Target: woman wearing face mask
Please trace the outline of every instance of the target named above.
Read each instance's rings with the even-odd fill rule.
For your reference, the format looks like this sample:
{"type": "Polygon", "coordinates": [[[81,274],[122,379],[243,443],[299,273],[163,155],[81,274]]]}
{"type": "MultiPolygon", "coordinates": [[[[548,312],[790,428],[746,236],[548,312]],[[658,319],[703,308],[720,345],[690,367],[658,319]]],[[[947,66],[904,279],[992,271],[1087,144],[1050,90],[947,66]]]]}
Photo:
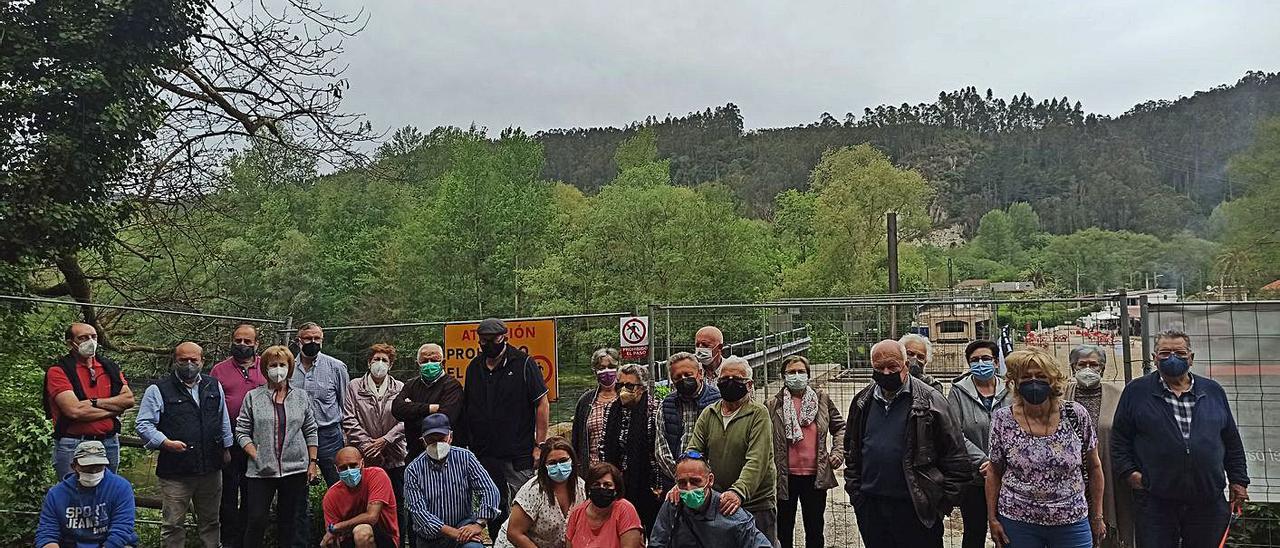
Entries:
{"type": "Polygon", "coordinates": [[[1108,535],[1101,546],[1108,547],[1133,546],[1133,522],[1129,492],[1125,490],[1121,493],[1114,489],[1110,445],[1112,424],[1124,386],[1122,381],[1104,381],[1107,360],[1105,350],[1097,345],[1080,345],[1070,351],[1069,362],[1073,376],[1067,384],[1063,399],[1077,402],[1085,408],[1096,426],[1098,437],[1098,451],[1102,464],[1105,481],[1103,497],[1103,514],[1109,527],[1108,535]]]}
{"type": "MultiPolygon", "coordinates": [[[[246,523],[244,546],[252,548],[263,544],[272,499],[278,496],[277,511],[278,516],[296,516],[299,504],[306,504],[309,482],[318,475],[317,447],[318,443],[317,426],[306,391],[290,389],[289,380],[294,370],[294,356],[285,346],[273,346],[262,352],[259,365],[268,383],[247,393],[236,421],[236,440],[248,457],[246,476],[246,523]]],[[[295,530],[296,519],[276,519],[278,546],[293,546],[295,535],[308,533],[295,530]]]]}
{"type": "MultiPolygon", "coordinates": [[[[387,473],[398,501],[403,500],[403,479],[407,444],[404,424],[393,416],[391,409],[405,384],[390,375],[390,370],[396,359],[396,350],[392,345],[378,343],[371,346],[367,372],[364,376],[353,379],[347,384],[342,404],[343,416],[342,427],[348,444],[357,448],[363,457],[365,465],[379,467],[387,473]]],[[[400,504],[399,509],[404,511],[404,506],[400,504]]]]}
{"type": "Polygon", "coordinates": [[[624,498],[625,490],[621,472],[613,465],[607,462],[597,462],[590,466],[586,476],[587,500],[571,509],[566,528],[567,548],[640,548],[644,543],[641,522],[634,506],[624,498]]]}
{"type": "Polygon", "coordinates": [[[612,464],[621,470],[623,480],[632,487],[626,498],[634,506],[640,517],[645,531],[651,530],[661,504],[661,496],[666,485],[672,485],[672,480],[662,478],[661,473],[674,467],[673,463],[659,463],[655,449],[659,434],[659,414],[657,403],[647,389],[648,380],[645,366],[626,364],[619,369],[617,385],[619,396],[607,409],[600,456],[601,460],[612,464]]]}
{"type": "Polygon", "coordinates": [[[620,360],[619,352],[612,348],[601,348],[592,353],[591,366],[597,381],[597,387],[584,393],[578,400],[572,424],[572,441],[576,454],[580,456],[576,464],[579,474],[584,474],[590,463],[600,461],[599,451],[605,424],[605,411],[617,398],[616,385],[620,360]]]}
{"type": "Polygon", "coordinates": [[[778,538],[783,548],[791,548],[794,533],[797,505],[802,507],[806,547],[826,547],[823,533],[827,491],[837,485],[834,472],[843,462],[844,421],[838,409],[824,391],[811,386],[809,361],[802,356],[791,356],[783,362],[784,386],[768,404],[773,426],[773,454],[777,470],[778,538]],[[827,436],[834,442],[828,445],[827,436]]]}
{"type": "Polygon", "coordinates": [[[963,488],[959,505],[964,525],[962,548],[981,548],[985,546],[987,533],[987,512],[984,476],[989,469],[988,446],[992,413],[996,410],[1008,406],[1012,403],[1003,378],[996,373],[997,346],[993,341],[979,340],[968,344],[965,350],[965,357],[970,371],[955,378],[948,396],[948,405],[962,426],[966,446],[971,461],[979,473],[971,483],[963,488]]]}
{"type": "Polygon", "coordinates": [[[584,480],[579,477],[571,444],[564,437],[552,436],[544,442],[536,468],[535,476],[518,491],[513,501],[510,518],[504,524],[495,542],[495,548],[561,548],[565,546],[567,517],[573,506],[586,498],[584,480]]]}
{"type": "Polygon", "coordinates": [[[1060,398],[1067,380],[1053,356],[1038,349],[1012,352],[1006,359],[1009,386],[1014,393],[1014,405],[993,412],[990,439],[990,469],[986,477],[989,525],[995,545],[1019,548],[1091,548],[1106,535],[1106,526],[1101,511],[1103,476],[1092,419],[1082,405],[1060,398]]]}

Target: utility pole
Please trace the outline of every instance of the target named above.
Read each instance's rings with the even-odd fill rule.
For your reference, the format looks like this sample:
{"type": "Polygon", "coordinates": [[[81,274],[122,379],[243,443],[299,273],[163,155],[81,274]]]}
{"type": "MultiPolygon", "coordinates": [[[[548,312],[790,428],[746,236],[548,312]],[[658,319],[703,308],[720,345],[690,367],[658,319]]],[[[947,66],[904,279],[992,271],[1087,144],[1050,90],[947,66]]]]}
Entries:
{"type": "MultiPolygon", "coordinates": [[[[896,295],[899,291],[898,247],[897,226],[897,217],[896,212],[889,212],[887,216],[887,239],[888,261],[888,283],[889,293],[896,295]]],[[[896,306],[890,305],[890,338],[897,339],[896,306]]]]}

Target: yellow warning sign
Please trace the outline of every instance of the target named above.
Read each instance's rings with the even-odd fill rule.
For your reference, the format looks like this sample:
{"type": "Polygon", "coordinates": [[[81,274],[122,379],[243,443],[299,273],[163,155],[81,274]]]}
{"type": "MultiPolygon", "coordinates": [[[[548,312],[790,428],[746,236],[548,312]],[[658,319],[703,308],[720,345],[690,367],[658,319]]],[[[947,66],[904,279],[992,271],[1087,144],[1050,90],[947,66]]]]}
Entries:
{"type": "MultiPolygon", "coordinates": [[[[548,389],[548,399],[555,402],[558,397],[558,379],[557,340],[555,320],[522,320],[505,322],[508,329],[508,343],[526,353],[541,366],[544,381],[548,389]]],[[[465,372],[468,365],[479,353],[479,337],[476,331],[479,323],[458,323],[446,325],[444,329],[445,358],[443,363],[444,371],[465,384],[465,372]]]]}

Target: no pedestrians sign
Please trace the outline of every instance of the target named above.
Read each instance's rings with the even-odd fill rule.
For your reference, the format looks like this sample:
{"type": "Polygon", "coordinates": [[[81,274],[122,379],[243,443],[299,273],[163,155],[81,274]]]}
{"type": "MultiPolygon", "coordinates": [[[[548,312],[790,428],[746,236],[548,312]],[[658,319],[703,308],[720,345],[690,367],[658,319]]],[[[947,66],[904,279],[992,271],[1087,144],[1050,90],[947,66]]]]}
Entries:
{"type": "Polygon", "coordinates": [[[620,317],[620,354],[624,360],[639,360],[648,357],[649,335],[649,318],[645,316],[620,317]]]}

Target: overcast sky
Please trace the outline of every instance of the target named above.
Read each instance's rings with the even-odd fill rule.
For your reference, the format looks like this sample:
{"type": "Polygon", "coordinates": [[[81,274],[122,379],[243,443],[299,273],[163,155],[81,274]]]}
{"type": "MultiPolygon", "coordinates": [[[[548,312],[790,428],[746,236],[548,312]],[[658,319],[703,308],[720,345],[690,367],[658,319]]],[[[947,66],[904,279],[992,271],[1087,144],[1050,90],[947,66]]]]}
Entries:
{"type": "Polygon", "coordinates": [[[731,102],[740,106],[748,129],[812,123],[826,110],[839,118],[872,105],[929,102],[941,91],[972,85],[1004,97],[1025,91],[1037,99],[1065,95],[1083,102],[1086,111],[1116,115],[1149,98],[1172,98],[1236,80],[1248,70],[1280,71],[1280,1],[1089,1],[883,2],[848,1],[546,0],[324,0],[339,10],[365,9],[369,17],[367,30],[346,42],[351,87],[346,108],[367,114],[376,129],[385,130],[411,124],[425,130],[441,125],[482,125],[494,132],[510,125],[533,131],[556,127],[620,125],[652,115],[681,114],[731,102]]]}

